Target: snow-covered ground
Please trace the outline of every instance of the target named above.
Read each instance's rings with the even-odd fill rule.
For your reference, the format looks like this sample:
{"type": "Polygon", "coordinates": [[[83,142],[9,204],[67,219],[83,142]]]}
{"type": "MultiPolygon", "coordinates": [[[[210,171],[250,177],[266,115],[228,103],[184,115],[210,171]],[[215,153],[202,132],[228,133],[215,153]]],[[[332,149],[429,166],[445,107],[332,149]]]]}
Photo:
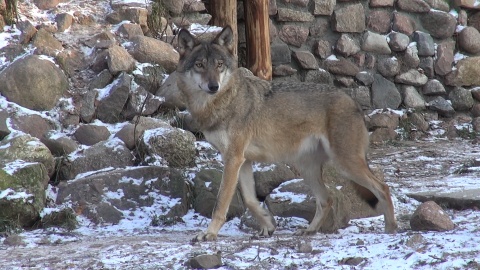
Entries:
{"type": "MultiPolygon", "coordinates": [[[[468,141],[435,139],[373,148],[370,154],[371,163],[384,167],[387,182],[392,190],[397,218],[400,224],[400,232],[394,235],[383,234],[383,217],[352,220],[350,226],[334,234],[318,234],[313,236],[295,237],[291,234],[298,228],[307,226],[307,221],[295,218],[277,218],[278,229],[272,238],[264,239],[251,239],[252,231],[246,229],[238,218],[227,222],[220,232],[219,241],[193,244],[189,241],[200,231],[207,227],[209,219],[200,216],[191,211],[180,220],[170,221],[169,225],[151,226],[152,220],[158,213],[154,207],[139,209],[133,213],[128,213],[130,218],[115,225],[97,227],[82,217],[78,217],[79,227],[72,231],[55,228],[20,232],[7,238],[0,236],[0,269],[186,269],[190,258],[200,254],[214,254],[220,251],[224,265],[220,269],[480,269],[480,212],[476,210],[446,210],[456,225],[455,230],[448,232],[414,232],[408,229],[408,219],[419,203],[405,195],[412,192],[431,191],[465,190],[480,188],[480,170],[473,170],[467,174],[456,174],[457,169],[468,161],[480,159],[479,146],[468,141]]],[[[37,10],[29,0],[19,1],[24,13],[20,14],[22,19],[28,18],[36,22],[53,21],[52,13],[37,10]]],[[[59,8],[67,10],[109,10],[107,1],[71,1],[60,4],[59,8]]],[[[20,33],[15,27],[5,27],[0,36],[0,47],[6,46],[10,40],[17,38],[20,33]]],[[[0,108],[14,109],[22,113],[22,109],[0,98],[0,108]]],[[[47,192],[51,201],[55,196],[55,189],[51,186],[47,192]]],[[[0,58],[0,69],[9,63],[4,58],[0,58]]],[[[119,127],[105,125],[114,130],[119,127]]],[[[205,142],[198,146],[209,147],[205,142]]],[[[158,203],[166,203],[163,197],[158,203]]],[[[52,111],[47,115],[56,115],[52,111]]]]}

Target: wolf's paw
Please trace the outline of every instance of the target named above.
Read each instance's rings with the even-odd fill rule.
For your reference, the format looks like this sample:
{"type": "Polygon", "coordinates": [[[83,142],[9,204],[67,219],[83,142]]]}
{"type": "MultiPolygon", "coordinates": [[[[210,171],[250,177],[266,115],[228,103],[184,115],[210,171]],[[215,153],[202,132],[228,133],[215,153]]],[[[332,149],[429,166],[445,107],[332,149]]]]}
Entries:
{"type": "Polygon", "coordinates": [[[217,239],[217,234],[210,233],[206,232],[202,232],[196,235],[192,240],[192,242],[196,242],[211,241],[216,241],[217,239]]]}
{"type": "Polygon", "coordinates": [[[299,229],[293,234],[296,236],[300,236],[313,235],[317,233],[317,231],[305,229],[299,229]]]}
{"type": "Polygon", "coordinates": [[[262,229],[255,234],[252,238],[256,239],[263,238],[271,237],[273,234],[275,230],[275,227],[272,228],[274,229],[268,229],[267,227],[263,227],[262,229]]]}

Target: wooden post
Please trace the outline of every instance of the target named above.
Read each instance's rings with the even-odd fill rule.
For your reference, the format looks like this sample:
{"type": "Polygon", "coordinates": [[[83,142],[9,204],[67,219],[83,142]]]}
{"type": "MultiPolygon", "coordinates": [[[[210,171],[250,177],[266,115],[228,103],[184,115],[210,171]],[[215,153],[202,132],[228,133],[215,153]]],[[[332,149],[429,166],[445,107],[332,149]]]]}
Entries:
{"type": "MultiPolygon", "coordinates": [[[[210,14],[212,15],[211,24],[215,26],[224,27],[230,25],[233,31],[234,35],[234,44],[238,44],[237,16],[237,0],[210,0],[209,9],[210,14]]],[[[234,48],[234,53],[237,57],[237,50],[238,46],[236,45],[234,48]]]]}
{"type": "Polygon", "coordinates": [[[268,7],[268,0],[244,0],[245,20],[246,28],[247,67],[247,68],[251,70],[256,76],[266,80],[272,80],[271,48],[270,47],[269,22],[268,7]]]}

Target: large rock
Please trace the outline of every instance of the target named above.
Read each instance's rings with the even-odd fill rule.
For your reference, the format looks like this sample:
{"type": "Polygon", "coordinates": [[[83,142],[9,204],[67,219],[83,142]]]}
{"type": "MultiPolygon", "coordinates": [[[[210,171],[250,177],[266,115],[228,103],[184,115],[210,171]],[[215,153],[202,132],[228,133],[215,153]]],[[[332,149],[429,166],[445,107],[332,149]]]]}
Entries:
{"type": "Polygon", "coordinates": [[[63,71],[50,61],[42,57],[35,55],[30,55],[16,61],[3,70],[0,74],[0,93],[10,101],[16,103],[21,106],[34,110],[49,110],[53,108],[59,99],[68,89],[68,81],[63,71]]]}
{"type": "MultiPolygon", "coordinates": [[[[203,169],[197,173],[194,179],[194,196],[193,207],[196,212],[206,217],[211,218],[217,199],[218,192],[222,178],[222,172],[214,169],[203,169]]],[[[230,205],[227,215],[227,219],[229,219],[242,216],[246,209],[243,203],[242,197],[238,189],[237,190],[230,205]]]]}
{"type": "Polygon", "coordinates": [[[313,14],[316,15],[332,15],[333,12],[336,5],[336,0],[315,0],[314,3],[314,7],[313,14]]]}
{"type": "Polygon", "coordinates": [[[53,156],[48,148],[36,138],[29,135],[25,134],[20,135],[12,133],[0,142],[0,162],[10,162],[20,160],[27,162],[37,162],[43,164],[46,169],[49,176],[53,175],[55,165],[53,156]]]}
{"type": "Polygon", "coordinates": [[[337,59],[332,59],[328,58],[325,62],[325,64],[329,72],[340,75],[355,76],[359,71],[360,73],[360,68],[352,62],[349,60],[342,57],[337,59]]]}
{"type": "Polygon", "coordinates": [[[110,140],[100,142],[86,149],[83,149],[72,153],[62,160],[59,170],[58,177],[59,180],[68,180],[73,179],[80,174],[97,171],[108,168],[122,168],[134,165],[134,157],[130,151],[120,139],[115,138],[110,140]]]}
{"type": "Polygon", "coordinates": [[[337,51],[341,54],[346,57],[353,55],[359,52],[360,50],[360,46],[359,46],[357,41],[347,34],[342,34],[339,39],[338,38],[335,48],[336,52],[337,51]]]}
{"type": "Polygon", "coordinates": [[[434,66],[435,73],[442,76],[447,74],[451,72],[452,70],[452,66],[454,59],[454,57],[455,41],[443,41],[442,43],[438,44],[437,49],[437,55],[436,60],[434,66]]]}
{"type": "Polygon", "coordinates": [[[107,50],[107,63],[109,70],[111,74],[116,75],[122,72],[130,72],[134,70],[135,66],[135,61],[131,55],[129,54],[127,50],[120,46],[114,45],[107,50]]]}
{"type": "Polygon", "coordinates": [[[132,39],[133,45],[132,49],[130,53],[137,61],[144,63],[152,63],[157,64],[161,66],[169,73],[175,71],[179,60],[179,55],[177,51],[169,44],[159,40],[150,37],[142,36],[137,35],[132,39]]]}
{"type": "Polygon", "coordinates": [[[397,12],[393,12],[393,19],[392,30],[400,32],[407,35],[407,36],[411,36],[418,28],[414,20],[409,16],[405,14],[397,12]]]}
{"type": "Polygon", "coordinates": [[[400,105],[402,100],[400,93],[394,83],[386,79],[382,76],[378,74],[374,74],[374,81],[372,85],[372,102],[373,107],[381,109],[386,108],[396,109],[400,105]]]}
{"type": "Polygon", "coordinates": [[[355,4],[350,4],[335,10],[332,17],[332,26],[333,30],[339,32],[344,33],[348,32],[355,33],[362,33],[365,29],[365,11],[361,3],[357,3],[355,4]]]}
{"type": "Polygon", "coordinates": [[[425,109],[426,105],[425,101],[423,98],[413,86],[403,86],[402,89],[403,104],[404,104],[406,108],[411,108],[421,110],[425,109]]]}
{"type": "Polygon", "coordinates": [[[439,96],[434,99],[428,102],[427,104],[427,108],[434,111],[438,112],[440,116],[447,117],[452,117],[455,113],[455,111],[451,104],[441,96],[439,96]]]}
{"type": "Polygon", "coordinates": [[[411,69],[407,71],[396,76],[395,77],[395,82],[398,83],[417,86],[422,86],[426,84],[428,80],[427,76],[421,73],[416,69],[411,69]]]}
{"type": "Polygon", "coordinates": [[[427,201],[419,206],[415,211],[413,215],[410,220],[410,224],[413,231],[448,231],[453,230],[455,226],[454,224],[448,215],[439,205],[432,201],[427,201]]]}
{"type": "Polygon", "coordinates": [[[465,86],[480,85],[480,76],[477,75],[480,74],[480,57],[478,56],[476,57],[470,57],[459,60],[456,66],[456,69],[450,73],[446,77],[445,84],[455,86],[465,86]]]}
{"type": "Polygon", "coordinates": [[[78,142],[82,144],[90,146],[102,141],[107,140],[111,134],[110,133],[107,127],[98,125],[90,124],[85,124],[87,125],[82,125],[75,130],[74,135],[78,142]]]}
{"type": "Polygon", "coordinates": [[[254,172],[255,186],[257,197],[262,201],[276,188],[281,184],[288,180],[296,178],[296,174],[286,165],[282,164],[275,164],[271,165],[261,164],[257,164],[254,168],[254,172]]]}
{"type": "Polygon", "coordinates": [[[45,190],[50,178],[44,165],[40,163],[18,160],[5,163],[0,171],[0,218],[2,221],[2,227],[7,226],[13,228],[31,226],[38,222],[40,213],[45,206],[46,201],[45,190]]]}
{"type": "Polygon", "coordinates": [[[398,0],[397,2],[397,6],[400,10],[408,12],[417,13],[425,13],[429,11],[430,7],[428,3],[427,3],[423,0],[398,0]]]}
{"type": "Polygon", "coordinates": [[[47,118],[40,115],[34,114],[14,114],[11,116],[11,120],[10,124],[13,129],[21,131],[41,140],[42,141],[47,133],[52,130],[56,129],[55,123],[51,120],[47,118]]]}
{"type": "Polygon", "coordinates": [[[170,127],[162,127],[145,131],[140,142],[140,152],[145,155],[145,158],[148,163],[157,162],[161,164],[165,162],[171,167],[184,167],[193,166],[196,153],[194,142],[195,142],[195,136],[190,132],[178,128],[170,127]]]}
{"type": "Polygon", "coordinates": [[[132,80],[131,76],[125,73],[121,73],[120,75],[113,83],[102,89],[98,89],[99,94],[97,98],[98,102],[97,109],[97,118],[104,122],[110,123],[114,123],[119,122],[122,118],[121,113],[126,102],[129,94],[132,80]]]}
{"type": "Polygon", "coordinates": [[[466,89],[462,87],[455,87],[455,88],[451,90],[448,96],[452,103],[453,108],[457,111],[467,111],[471,109],[475,103],[475,102],[471,93],[471,91],[466,89]]]}
{"type": "Polygon", "coordinates": [[[391,50],[389,46],[385,37],[385,36],[368,31],[363,35],[362,42],[362,50],[378,54],[390,54],[391,50]]]}
{"type": "Polygon", "coordinates": [[[461,49],[470,54],[476,54],[480,53],[480,34],[478,30],[476,28],[472,27],[465,27],[458,35],[458,43],[461,49]]]}
{"type": "Polygon", "coordinates": [[[300,47],[304,44],[307,39],[309,32],[308,28],[292,25],[284,25],[281,29],[279,33],[279,38],[286,43],[293,46],[300,47]]]}
{"type": "Polygon", "coordinates": [[[121,139],[130,150],[136,148],[139,143],[139,139],[143,136],[144,131],[150,129],[154,129],[162,127],[166,128],[171,127],[169,124],[158,119],[146,117],[142,117],[138,118],[134,118],[131,123],[124,125],[123,128],[118,131],[114,136],[121,139]]]}
{"type": "Polygon", "coordinates": [[[77,214],[84,215],[96,224],[117,224],[123,219],[151,219],[151,217],[137,216],[134,210],[151,211],[148,209],[154,209],[151,214],[160,217],[176,217],[182,216],[188,211],[189,191],[186,181],[180,172],[165,167],[149,166],[124,169],[113,169],[101,172],[71,181],[63,181],[58,187],[56,203],[70,205],[77,214]]]}
{"type": "Polygon", "coordinates": [[[379,58],[377,62],[377,69],[379,73],[385,77],[393,77],[400,73],[400,63],[396,57],[389,57],[387,58],[379,58]]]}
{"type": "Polygon", "coordinates": [[[292,9],[286,8],[278,8],[277,12],[277,20],[281,22],[310,22],[314,20],[314,16],[311,13],[307,12],[297,11],[292,9]]]}
{"type": "Polygon", "coordinates": [[[445,12],[437,10],[430,10],[428,13],[424,14],[420,17],[423,27],[435,38],[441,39],[445,39],[451,37],[454,33],[456,28],[457,20],[452,14],[445,12]]]}
{"type": "Polygon", "coordinates": [[[131,119],[136,116],[146,116],[154,114],[158,109],[161,104],[163,104],[163,98],[154,95],[146,90],[142,87],[137,87],[134,91],[130,91],[128,100],[122,113],[125,119],[131,119]]]}

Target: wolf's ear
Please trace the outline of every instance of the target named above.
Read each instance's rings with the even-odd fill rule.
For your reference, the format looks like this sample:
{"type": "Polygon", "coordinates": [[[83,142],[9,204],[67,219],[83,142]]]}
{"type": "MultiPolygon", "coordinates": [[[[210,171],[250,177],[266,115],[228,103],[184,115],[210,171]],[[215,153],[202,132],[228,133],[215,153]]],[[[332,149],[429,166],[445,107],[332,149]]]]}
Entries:
{"type": "Polygon", "coordinates": [[[182,57],[188,52],[192,50],[196,43],[196,42],[195,38],[191,35],[189,31],[185,29],[181,29],[178,35],[178,49],[180,56],[181,57],[182,57]]]}
{"type": "Polygon", "coordinates": [[[234,42],[234,35],[231,27],[230,26],[226,26],[215,38],[212,43],[220,45],[225,47],[231,52],[233,52],[233,49],[235,45],[234,42]]]}

